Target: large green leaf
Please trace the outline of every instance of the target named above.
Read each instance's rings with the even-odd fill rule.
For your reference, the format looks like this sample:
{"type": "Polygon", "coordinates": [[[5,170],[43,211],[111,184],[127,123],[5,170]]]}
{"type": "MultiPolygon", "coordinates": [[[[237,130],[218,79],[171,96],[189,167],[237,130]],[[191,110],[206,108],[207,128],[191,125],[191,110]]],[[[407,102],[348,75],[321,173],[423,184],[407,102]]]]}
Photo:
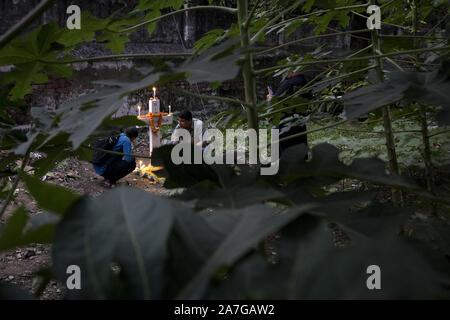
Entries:
{"type": "Polygon", "coordinates": [[[438,122],[443,125],[448,124],[449,119],[450,91],[450,83],[448,73],[448,67],[446,64],[443,70],[430,73],[404,72],[391,72],[388,78],[385,82],[370,86],[361,88],[344,96],[346,115],[348,120],[354,119],[371,111],[380,107],[393,103],[402,99],[407,99],[410,101],[417,101],[426,104],[435,104],[444,107],[442,117],[438,117],[438,122]]]}
{"type": "Polygon", "coordinates": [[[420,188],[407,178],[400,176],[386,174],[386,164],[381,160],[376,158],[362,159],[356,159],[349,165],[344,164],[338,159],[339,151],[336,147],[325,143],[315,146],[312,150],[312,161],[305,161],[306,149],[305,145],[299,145],[291,147],[284,152],[280,160],[280,167],[278,175],[281,182],[289,184],[294,183],[301,183],[303,179],[310,179],[315,180],[330,177],[329,181],[325,180],[325,184],[336,182],[340,179],[346,177],[369,181],[378,184],[408,189],[419,190],[420,188]]]}
{"type": "MultiPolygon", "coordinates": [[[[217,273],[220,269],[230,267],[259,243],[265,237],[273,233],[288,224],[306,211],[314,208],[315,204],[305,204],[303,205],[278,214],[271,208],[266,206],[257,205],[233,211],[217,211],[207,220],[216,234],[219,233],[223,235],[219,243],[215,248],[213,252],[204,252],[197,263],[199,263],[197,270],[193,275],[187,275],[190,279],[184,286],[177,296],[177,298],[184,299],[199,299],[203,297],[207,290],[212,276],[217,273]]],[[[187,252],[198,251],[198,241],[206,241],[204,237],[209,235],[189,232],[184,231],[177,245],[184,247],[187,252]]],[[[176,224],[181,228],[186,229],[189,225],[176,224]]],[[[191,270],[197,268],[190,266],[191,270]]],[[[190,263],[186,261],[187,266],[190,263]]]]}
{"type": "Polygon", "coordinates": [[[0,250],[6,250],[32,243],[51,243],[53,239],[54,228],[57,221],[55,217],[44,214],[40,214],[30,219],[24,207],[19,207],[8,220],[0,235],[0,250]],[[31,222],[31,227],[26,227],[28,222],[31,222]]]}
{"type": "Polygon", "coordinates": [[[183,187],[190,187],[177,198],[189,201],[195,201],[196,208],[239,208],[261,203],[267,200],[283,197],[283,194],[271,188],[270,185],[264,183],[260,178],[260,169],[258,166],[252,167],[241,165],[230,166],[228,165],[204,165],[187,164],[173,165],[168,152],[172,150],[171,146],[155,149],[153,156],[153,164],[158,164],[163,166],[167,180],[167,185],[174,188],[183,187]],[[164,156],[164,161],[160,162],[160,156],[164,156]]]}
{"type": "Polygon", "coordinates": [[[33,298],[28,292],[17,285],[9,284],[5,283],[1,283],[0,286],[0,300],[32,300],[33,298]]]}
{"type": "Polygon", "coordinates": [[[42,69],[42,64],[35,62],[29,62],[31,63],[20,64],[17,69],[15,69],[7,74],[2,78],[2,83],[15,83],[14,87],[11,91],[12,96],[11,97],[12,100],[22,99],[25,95],[31,93],[33,89],[32,90],[31,84],[34,83],[38,84],[47,82],[48,78],[46,74],[39,71],[42,69]]]}
{"type": "Polygon", "coordinates": [[[58,57],[60,46],[56,43],[63,32],[54,22],[42,25],[28,33],[22,38],[17,38],[8,45],[0,50],[0,64],[3,65],[15,64],[15,69],[4,76],[1,81],[4,83],[16,83],[11,91],[11,99],[14,100],[20,99],[33,91],[31,84],[35,84],[44,83],[48,81],[47,75],[44,71],[55,73],[63,77],[70,76],[72,71],[72,67],[63,65],[54,65],[53,62],[60,63],[61,61],[58,57]]]}
{"type": "Polygon", "coordinates": [[[215,47],[210,48],[198,55],[190,58],[179,67],[176,71],[180,73],[189,73],[187,80],[193,83],[204,81],[209,82],[215,82],[233,79],[238,75],[239,67],[236,63],[240,55],[238,50],[234,48],[239,39],[231,39],[215,47]]]}
{"type": "Polygon", "coordinates": [[[23,173],[22,178],[25,182],[28,190],[38,203],[41,208],[45,209],[58,214],[64,214],[67,210],[79,197],[66,189],[60,186],[44,183],[40,181],[40,179],[34,177],[23,173]]]}
{"type": "Polygon", "coordinates": [[[56,231],[53,252],[54,269],[56,277],[62,281],[66,279],[66,269],[68,265],[77,264],[81,269],[82,289],[69,292],[69,297],[78,298],[94,298],[98,299],[107,298],[110,292],[111,263],[116,262],[122,270],[122,275],[131,287],[130,296],[136,298],[147,299],[160,297],[164,281],[164,263],[167,254],[165,245],[176,211],[181,213],[186,209],[167,199],[154,196],[143,191],[125,188],[118,188],[103,194],[95,199],[85,196],[75,203],[58,226],[56,231]]]}
{"type": "Polygon", "coordinates": [[[68,141],[72,143],[72,149],[78,149],[83,141],[84,141],[101,125],[104,119],[108,118],[122,105],[124,96],[134,91],[145,88],[157,82],[161,74],[151,74],[136,82],[112,81],[103,81],[98,83],[108,86],[98,90],[96,93],[82,96],[61,106],[54,118],[40,108],[40,111],[32,114],[36,121],[42,123],[42,126],[34,128],[28,134],[28,140],[24,143],[16,147],[14,151],[17,154],[24,154],[30,145],[35,143],[37,147],[41,147],[61,135],[68,134],[68,141]],[[38,142],[34,142],[37,138],[38,142]]]}
{"type": "Polygon", "coordinates": [[[118,33],[110,32],[106,32],[96,38],[98,42],[106,41],[108,42],[106,46],[106,48],[110,49],[113,53],[118,54],[119,54],[123,51],[125,47],[125,43],[129,42],[131,40],[127,37],[125,37],[118,33]]]}

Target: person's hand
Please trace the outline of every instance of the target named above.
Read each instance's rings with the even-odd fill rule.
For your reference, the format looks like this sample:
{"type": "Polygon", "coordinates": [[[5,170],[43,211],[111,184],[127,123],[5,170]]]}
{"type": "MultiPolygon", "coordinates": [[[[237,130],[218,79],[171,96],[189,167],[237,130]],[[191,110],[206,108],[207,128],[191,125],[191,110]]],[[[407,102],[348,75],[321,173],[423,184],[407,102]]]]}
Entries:
{"type": "Polygon", "coordinates": [[[269,87],[267,87],[268,91],[268,93],[266,97],[266,100],[269,101],[271,100],[273,96],[273,92],[271,88],[269,87]]]}

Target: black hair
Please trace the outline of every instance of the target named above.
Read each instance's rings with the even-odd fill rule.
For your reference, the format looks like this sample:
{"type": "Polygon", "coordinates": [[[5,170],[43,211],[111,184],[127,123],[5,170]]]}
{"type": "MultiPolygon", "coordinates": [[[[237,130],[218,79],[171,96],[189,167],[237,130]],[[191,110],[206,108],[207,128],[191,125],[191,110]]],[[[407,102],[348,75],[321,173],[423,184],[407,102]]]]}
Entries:
{"type": "Polygon", "coordinates": [[[125,133],[128,138],[133,139],[131,138],[136,138],[138,136],[138,132],[137,128],[133,127],[129,127],[131,128],[126,129],[125,133]]]}
{"type": "Polygon", "coordinates": [[[192,114],[189,110],[185,110],[181,112],[178,115],[178,117],[186,120],[192,120],[192,114]]]}

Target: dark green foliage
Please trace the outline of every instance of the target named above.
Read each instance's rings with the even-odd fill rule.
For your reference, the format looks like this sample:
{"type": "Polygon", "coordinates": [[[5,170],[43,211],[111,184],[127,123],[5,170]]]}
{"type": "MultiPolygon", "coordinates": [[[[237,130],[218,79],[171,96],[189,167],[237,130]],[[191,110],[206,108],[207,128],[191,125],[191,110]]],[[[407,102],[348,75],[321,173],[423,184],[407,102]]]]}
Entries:
{"type": "Polygon", "coordinates": [[[387,80],[383,83],[361,88],[344,96],[346,108],[346,115],[347,119],[354,119],[382,106],[388,105],[401,100],[418,101],[424,103],[435,104],[443,107],[442,115],[437,118],[439,124],[444,125],[449,124],[449,112],[448,107],[450,104],[450,84],[448,76],[448,63],[441,70],[430,73],[398,72],[391,72],[387,80]]]}
{"type": "MultiPolygon", "coordinates": [[[[163,86],[179,80],[187,80],[192,83],[207,81],[215,90],[221,82],[238,77],[241,64],[252,65],[252,55],[258,54],[255,43],[273,32],[289,34],[305,24],[313,24],[316,35],[325,32],[333,19],[346,29],[352,10],[364,13],[365,7],[320,11],[363,3],[359,1],[324,1],[320,0],[263,2],[249,23],[245,34],[235,23],[226,30],[212,30],[196,43],[194,56],[178,65],[154,59],[149,61],[154,67],[141,68],[142,77],[136,81],[119,80],[97,81],[97,92],[66,103],[52,116],[40,108],[30,108],[19,100],[32,91],[31,84],[47,82],[49,72],[69,78],[72,70],[64,56],[78,45],[96,39],[116,54],[122,52],[137,24],[154,19],[145,25],[150,35],[165,11],[179,10],[184,2],[180,0],[160,1],[143,0],[130,12],[117,11],[103,20],[83,11],[82,18],[86,22],[81,30],[60,29],[53,23],[44,25],[5,45],[0,51],[0,65],[15,65],[14,69],[3,76],[0,94],[0,148],[9,152],[0,164],[2,182],[1,195],[8,202],[12,197],[12,182],[7,178],[20,179],[41,208],[48,211],[30,218],[23,205],[14,211],[0,231],[0,251],[34,243],[52,243],[52,269],[45,269],[38,273],[42,280],[37,296],[52,277],[66,283],[68,265],[80,265],[82,290],[68,290],[66,299],[199,299],[203,298],[226,299],[381,299],[448,298],[450,281],[448,223],[439,217],[416,219],[411,209],[375,204],[373,200],[375,192],[354,188],[350,191],[338,191],[335,186],[345,179],[362,181],[369,186],[386,186],[444,202],[403,176],[386,174],[386,162],[376,158],[353,159],[348,165],[339,159],[339,149],[329,144],[320,144],[309,150],[303,146],[295,146],[283,152],[278,173],[273,176],[260,176],[261,165],[238,165],[174,164],[171,159],[172,146],[164,146],[153,151],[151,164],[164,166],[165,187],[180,192],[174,197],[159,197],[139,190],[123,187],[107,191],[97,198],[76,195],[64,188],[42,182],[41,178],[59,161],[74,156],[90,161],[91,151],[84,146],[113,127],[143,124],[134,117],[111,118],[127,95],[154,85],[163,86]],[[12,108],[30,109],[32,128],[26,135],[11,129],[15,124],[8,112],[12,108]],[[28,159],[29,152],[42,152],[46,156],[34,162],[35,174],[30,176],[18,168],[8,168],[19,158],[28,159]],[[368,290],[366,284],[370,264],[381,266],[382,290],[368,290]],[[279,238],[274,244],[276,263],[269,263],[263,246],[268,237],[276,234],[279,238]],[[348,239],[337,248],[330,223],[344,231],[348,239]],[[286,21],[271,20],[293,4],[299,7],[286,13],[286,21]],[[300,12],[313,13],[303,19],[289,19],[300,12]]],[[[430,72],[390,72],[385,82],[367,86],[368,60],[342,61],[325,70],[320,77],[310,83],[308,91],[316,98],[344,93],[346,116],[349,121],[369,113],[378,114],[381,107],[398,102],[418,102],[439,107],[438,124],[449,125],[449,85],[447,56],[443,54],[432,59],[443,62],[440,69],[430,72]]],[[[304,97],[276,97],[270,102],[252,101],[246,93],[246,106],[220,112],[214,120],[222,127],[247,127],[252,118],[245,118],[247,106],[272,117],[263,123],[268,128],[278,125],[286,105],[301,113],[315,110],[304,97]]],[[[309,53],[293,55],[280,61],[270,74],[276,76],[303,70],[305,66],[327,58],[331,52],[320,45],[309,53]]],[[[383,9],[387,22],[400,23],[409,9],[397,0],[383,9]]],[[[384,53],[411,48],[415,41],[385,38],[381,49],[384,53]]],[[[0,285],[0,298],[29,299],[13,287],[0,285]]],[[[425,19],[441,2],[421,2],[421,19],[425,19]]],[[[289,127],[309,122],[312,117],[291,117],[289,127]]],[[[258,71],[243,74],[254,82],[258,71]]],[[[317,109],[329,111],[333,109],[319,104],[317,109]]],[[[201,150],[191,148],[191,158],[201,150]]],[[[366,51],[355,56],[365,57],[366,51]]]]}

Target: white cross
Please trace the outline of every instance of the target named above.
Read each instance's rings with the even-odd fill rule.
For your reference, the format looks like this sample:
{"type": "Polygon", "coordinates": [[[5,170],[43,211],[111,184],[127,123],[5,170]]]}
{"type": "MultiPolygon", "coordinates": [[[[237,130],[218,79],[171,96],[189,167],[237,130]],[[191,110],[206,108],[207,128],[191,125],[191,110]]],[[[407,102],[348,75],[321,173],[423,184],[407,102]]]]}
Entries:
{"type": "MultiPolygon", "coordinates": [[[[159,130],[155,133],[153,132],[151,127],[149,118],[143,118],[139,120],[146,122],[149,126],[149,151],[150,149],[149,155],[152,155],[153,148],[159,147],[161,144],[161,135],[159,130]]],[[[149,111],[154,114],[160,112],[160,101],[158,98],[157,100],[151,99],[149,102],[149,111]]],[[[161,126],[166,125],[171,125],[173,120],[173,115],[163,116],[161,126]]],[[[156,129],[158,126],[159,120],[158,116],[153,118],[153,123],[156,129]]]]}

